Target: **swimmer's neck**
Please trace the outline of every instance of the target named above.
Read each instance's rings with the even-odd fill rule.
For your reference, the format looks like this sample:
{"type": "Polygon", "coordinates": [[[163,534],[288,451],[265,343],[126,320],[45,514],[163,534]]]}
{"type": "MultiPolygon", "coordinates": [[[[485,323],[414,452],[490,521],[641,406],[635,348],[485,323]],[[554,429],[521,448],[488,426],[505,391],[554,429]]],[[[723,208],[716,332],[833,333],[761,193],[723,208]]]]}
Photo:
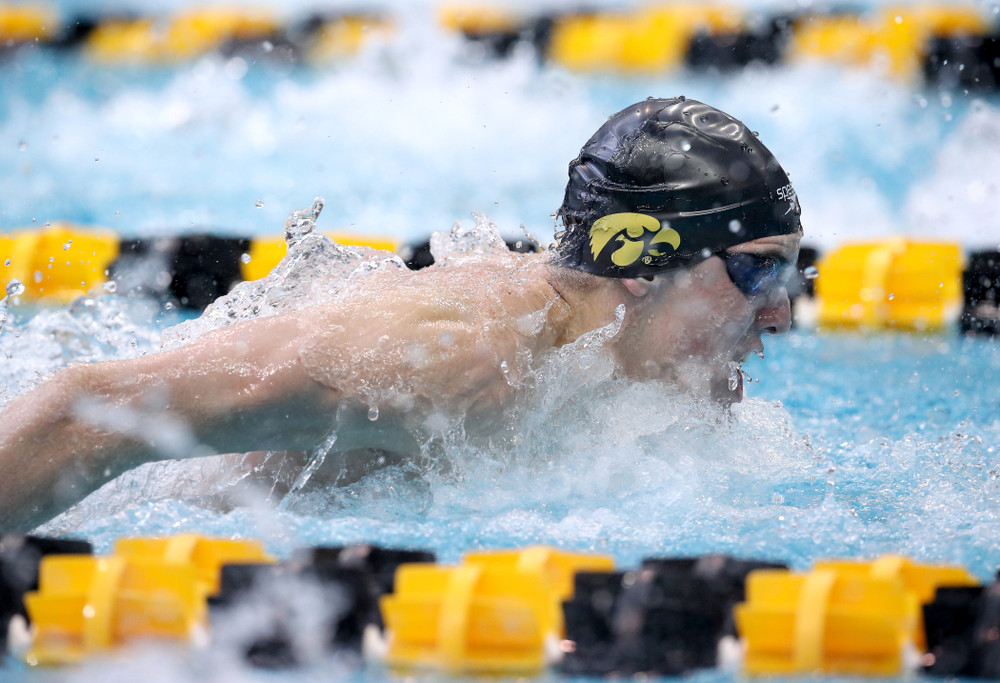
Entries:
{"type": "Polygon", "coordinates": [[[569,272],[560,266],[547,263],[543,266],[545,280],[556,298],[549,315],[550,326],[555,332],[555,346],[559,347],[574,342],[584,334],[611,324],[615,319],[615,309],[625,301],[625,291],[614,278],[600,278],[583,273],[569,272]]]}

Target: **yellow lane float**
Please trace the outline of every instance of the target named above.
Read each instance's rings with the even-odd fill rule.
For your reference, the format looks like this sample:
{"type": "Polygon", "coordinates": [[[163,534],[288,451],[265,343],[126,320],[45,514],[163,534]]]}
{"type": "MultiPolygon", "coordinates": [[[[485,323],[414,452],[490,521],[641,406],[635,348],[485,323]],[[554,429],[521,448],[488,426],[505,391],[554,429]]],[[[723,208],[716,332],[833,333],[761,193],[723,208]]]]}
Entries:
{"type": "Polygon", "coordinates": [[[161,561],[165,563],[189,566],[194,569],[206,596],[215,595],[219,589],[220,572],[223,565],[231,563],[273,564],[276,560],[266,553],[261,543],[256,540],[234,540],[211,538],[190,534],[164,538],[120,538],[115,545],[115,555],[120,557],[161,561]]]}
{"type": "Polygon", "coordinates": [[[141,639],[192,640],[207,628],[207,606],[195,567],[160,561],[121,557],[49,556],[41,561],[38,591],[25,595],[25,605],[33,624],[34,640],[24,659],[31,665],[71,664],[86,656],[98,655],[115,646],[141,639]]]}
{"type": "Polygon", "coordinates": [[[105,281],[107,268],[119,253],[119,238],[112,231],[99,228],[85,229],[66,223],[54,223],[42,230],[21,230],[8,234],[0,234],[0,280],[5,284],[15,278],[25,286],[24,298],[35,301],[65,303],[102,285],[105,281]]]}
{"type": "Polygon", "coordinates": [[[575,71],[634,73],[656,73],[678,68],[682,65],[692,37],[697,32],[715,33],[736,31],[742,26],[743,18],[739,10],[730,6],[696,3],[650,4],[627,13],[600,13],[568,15],[555,19],[547,56],[554,62],[575,71]]]}
{"type": "Polygon", "coordinates": [[[523,674],[538,673],[547,665],[547,645],[555,643],[563,634],[562,601],[572,595],[572,576],[577,570],[611,570],[614,561],[608,557],[560,552],[548,548],[534,547],[517,552],[477,553],[467,556],[463,565],[452,567],[420,564],[404,565],[397,570],[395,592],[382,598],[381,607],[387,630],[388,645],[387,664],[399,668],[431,668],[455,673],[466,672],[523,674]]]}
{"type": "Polygon", "coordinates": [[[384,39],[392,35],[394,28],[392,22],[387,19],[373,15],[359,14],[350,14],[324,19],[312,34],[307,43],[307,59],[314,63],[323,63],[337,61],[355,55],[371,40],[384,39]]]}
{"type": "Polygon", "coordinates": [[[734,617],[745,649],[744,671],[756,675],[832,673],[889,676],[901,674],[915,667],[925,645],[921,605],[932,600],[937,586],[975,586],[976,580],[963,569],[915,564],[903,558],[888,556],[871,563],[834,561],[817,563],[810,573],[797,573],[784,570],[765,570],[753,572],[748,576],[745,602],[736,607],[734,617]]]}
{"type": "Polygon", "coordinates": [[[186,641],[203,636],[207,627],[207,598],[218,591],[221,568],[226,563],[274,563],[259,541],[220,539],[188,534],[165,538],[141,538],[119,539],[110,558],[84,555],[51,555],[43,558],[40,565],[38,590],[25,595],[25,604],[34,628],[33,645],[24,657],[30,665],[64,664],[103,652],[116,646],[147,639],[186,641]]]}
{"type": "MultiPolygon", "coordinates": [[[[57,221],[41,229],[19,229],[9,233],[0,233],[0,285],[6,286],[11,280],[19,280],[24,286],[24,292],[18,296],[27,301],[43,303],[65,304],[75,298],[95,292],[106,283],[109,267],[120,255],[121,238],[110,229],[83,227],[57,221]]],[[[239,269],[243,280],[255,280],[266,276],[288,251],[283,237],[262,236],[251,239],[246,258],[240,260],[239,269]]],[[[386,237],[362,235],[334,231],[323,233],[340,244],[367,247],[399,253],[405,245],[401,240],[386,237]]]]}
{"type": "Polygon", "coordinates": [[[887,73],[904,77],[915,76],[926,55],[927,47],[932,37],[980,36],[988,34],[991,29],[990,23],[976,7],[939,4],[888,7],[866,14],[810,14],[796,21],[789,49],[789,61],[819,59],[845,65],[882,67],[887,73]]]}
{"type": "Polygon", "coordinates": [[[129,62],[152,63],[169,63],[200,56],[221,47],[228,42],[262,40],[274,35],[280,28],[278,20],[267,11],[217,6],[186,10],[166,20],[154,20],[149,18],[129,19],[110,19],[97,26],[88,37],[85,48],[90,57],[100,62],[113,63],[129,62]]]}
{"type": "Polygon", "coordinates": [[[819,275],[816,281],[817,323],[822,327],[889,328],[916,330],[940,329],[956,322],[962,306],[962,280],[964,253],[959,243],[908,240],[901,238],[847,244],[824,255],[817,264],[819,275]]]}
{"type": "Polygon", "coordinates": [[[53,13],[37,6],[25,5],[0,5],[0,45],[28,43],[36,41],[42,42],[50,40],[54,34],[58,34],[57,25],[58,17],[53,13]]]}

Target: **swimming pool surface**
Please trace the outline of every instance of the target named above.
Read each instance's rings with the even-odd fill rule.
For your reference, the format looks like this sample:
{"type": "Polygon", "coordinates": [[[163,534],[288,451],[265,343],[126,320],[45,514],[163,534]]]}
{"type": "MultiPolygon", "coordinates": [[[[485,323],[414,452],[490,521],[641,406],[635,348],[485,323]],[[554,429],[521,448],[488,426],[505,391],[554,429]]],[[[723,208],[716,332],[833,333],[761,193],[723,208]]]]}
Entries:
{"type": "MultiPolygon", "coordinates": [[[[570,158],[608,114],[644,96],[686,94],[734,113],[759,134],[788,170],[801,198],[807,243],[826,249],[856,237],[898,234],[954,239],[971,249],[1000,245],[995,209],[1000,175],[1000,112],[996,95],[939,92],[870,73],[821,64],[798,64],[711,76],[686,73],[618,79],[541,68],[530,54],[494,63],[471,54],[456,38],[438,35],[430,22],[414,20],[397,40],[330,68],[293,68],[210,56],[171,68],[96,67],[73,57],[29,48],[0,61],[1,231],[63,219],[143,237],[207,230],[236,235],[280,234],[284,217],[322,194],[327,202],[319,227],[418,240],[484,213],[508,236],[526,232],[548,241],[570,158]]],[[[212,461],[154,465],[122,478],[43,529],[88,538],[103,553],[121,536],[187,532],[259,538],[279,557],[306,545],[363,542],[434,550],[441,561],[456,561],[466,550],[539,544],[612,554],[623,568],[645,557],[721,552],[808,567],[815,559],[900,553],[925,562],[960,564],[987,581],[1000,563],[1000,345],[955,334],[833,333],[801,328],[767,342],[766,357],[748,362],[748,399],[728,417],[660,386],[622,383],[594,356],[552,365],[502,439],[489,444],[452,443],[448,471],[432,467],[414,479],[406,469],[390,468],[344,489],[303,491],[280,502],[249,499],[234,507],[217,504],[232,482],[201,486],[219,473],[212,461]]],[[[101,360],[154,351],[162,330],[183,317],[154,303],[107,295],[40,312],[13,304],[0,331],[0,404],[70,360],[101,360]]],[[[266,674],[242,668],[224,652],[189,654],[155,651],[56,673],[30,672],[8,659],[0,678],[148,680],[379,679],[393,675],[323,660],[297,672],[266,674]]],[[[730,680],[734,675],[712,670],[695,678],[730,680]]]]}

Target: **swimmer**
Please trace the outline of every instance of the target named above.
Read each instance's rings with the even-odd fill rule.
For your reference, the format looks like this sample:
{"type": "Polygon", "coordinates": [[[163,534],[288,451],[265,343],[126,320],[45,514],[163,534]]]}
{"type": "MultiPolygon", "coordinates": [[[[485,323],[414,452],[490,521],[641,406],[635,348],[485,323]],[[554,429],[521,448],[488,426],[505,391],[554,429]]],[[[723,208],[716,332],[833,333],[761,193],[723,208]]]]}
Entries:
{"type": "Polygon", "coordinates": [[[642,381],[659,380],[730,405],[744,396],[738,363],[763,348],[762,335],[788,331],[791,310],[785,284],[795,267],[801,232],[798,201],[784,170],[750,130],[731,116],[692,99],[647,99],[614,115],[595,133],[571,164],[564,201],[558,212],[563,227],[547,254],[500,253],[439,264],[417,272],[384,267],[347,283],[334,304],[314,305],[216,330],[176,349],[127,360],[72,365],[0,410],[0,531],[27,530],[53,517],[120,474],[148,462],[176,457],[261,451],[307,451],[333,439],[333,452],[412,455],[437,427],[458,421],[469,434],[488,433],[501,409],[516,400],[521,384],[546,353],[621,319],[620,328],[605,346],[625,375],[642,381]]]}

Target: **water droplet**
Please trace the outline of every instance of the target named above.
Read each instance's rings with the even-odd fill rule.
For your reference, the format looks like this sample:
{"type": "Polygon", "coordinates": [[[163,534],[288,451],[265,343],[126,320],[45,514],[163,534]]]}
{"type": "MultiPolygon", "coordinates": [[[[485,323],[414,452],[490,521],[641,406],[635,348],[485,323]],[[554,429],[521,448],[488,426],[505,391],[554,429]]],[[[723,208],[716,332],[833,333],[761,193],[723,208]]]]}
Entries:
{"type": "Polygon", "coordinates": [[[512,379],[510,375],[510,368],[508,362],[504,359],[500,364],[500,370],[505,380],[508,385],[512,386],[514,385],[512,379]]]}
{"type": "Polygon", "coordinates": [[[19,296],[24,293],[26,288],[22,282],[16,279],[12,279],[7,283],[5,291],[7,295],[12,297],[19,296]]]}
{"type": "Polygon", "coordinates": [[[369,407],[368,414],[368,419],[373,422],[377,420],[379,416],[379,411],[378,407],[373,405],[369,407]]]}
{"type": "Polygon", "coordinates": [[[63,246],[63,250],[65,251],[69,249],[72,245],[72,241],[70,238],[63,246]]]}
{"type": "Polygon", "coordinates": [[[741,221],[737,220],[738,219],[734,219],[729,222],[729,229],[733,234],[737,233],[741,230],[742,226],[741,221]]]}
{"type": "Polygon", "coordinates": [[[255,207],[259,209],[259,208],[263,208],[264,204],[265,203],[261,200],[257,200],[255,203],[255,207]]]}
{"type": "Polygon", "coordinates": [[[245,264],[247,264],[251,262],[251,258],[250,254],[247,253],[243,253],[240,258],[241,262],[245,264]]]}
{"type": "Polygon", "coordinates": [[[815,279],[819,276],[819,272],[817,266],[810,266],[803,270],[803,275],[807,280],[811,280],[815,279]]]}
{"type": "Polygon", "coordinates": [[[727,364],[729,371],[728,386],[731,391],[735,391],[739,385],[739,374],[741,370],[740,365],[735,362],[731,361],[727,364]]]}
{"type": "Polygon", "coordinates": [[[28,147],[28,146],[27,142],[23,140],[19,141],[18,146],[19,151],[26,151],[28,147]]]}

